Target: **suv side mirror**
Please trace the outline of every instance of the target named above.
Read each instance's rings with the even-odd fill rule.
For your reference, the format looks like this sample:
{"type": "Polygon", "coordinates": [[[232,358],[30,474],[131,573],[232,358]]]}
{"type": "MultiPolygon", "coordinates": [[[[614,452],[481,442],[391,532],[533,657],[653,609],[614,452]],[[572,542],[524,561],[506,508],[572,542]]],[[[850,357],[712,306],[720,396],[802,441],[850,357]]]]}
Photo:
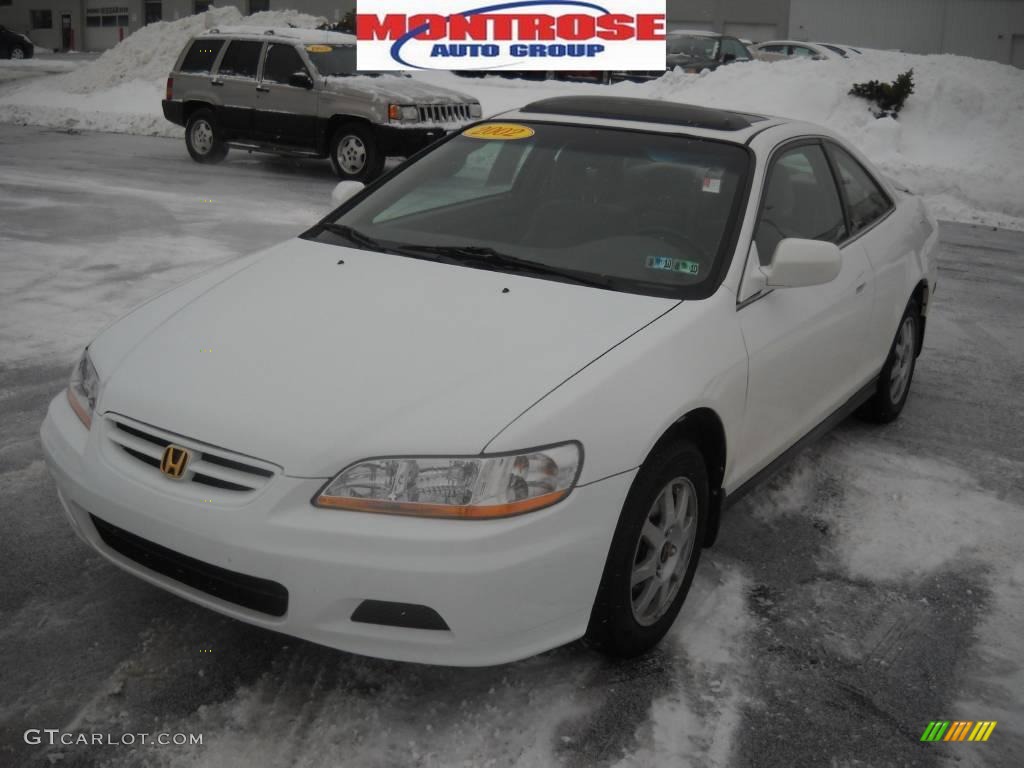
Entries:
{"type": "Polygon", "coordinates": [[[829,283],[837,277],[841,269],[841,255],[839,249],[835,244],[824,241],[792,238],[785,238],[779,242],[775,250],[771,265],[762,269],[766,275],[766,286],[780,288],[814,286],[829,283]]]}
{"type": "Polygon", "coordinates": [[[308,73],[304,71],[298,71],[293,73],[289,76],[288,83],[290,86],[308,89],[312,89],[314,84],[312,79],[308,73]]]}

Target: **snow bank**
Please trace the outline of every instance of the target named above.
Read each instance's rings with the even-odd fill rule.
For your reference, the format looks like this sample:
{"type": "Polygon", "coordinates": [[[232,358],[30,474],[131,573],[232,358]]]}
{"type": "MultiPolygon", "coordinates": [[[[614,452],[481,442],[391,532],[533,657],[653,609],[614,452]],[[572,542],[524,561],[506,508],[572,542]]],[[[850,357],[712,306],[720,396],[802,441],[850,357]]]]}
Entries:
{"type": "MultiPolygon", "coordinates": [[[[459,78],[445,71],[417,74],[423,80],[473,94],[482,102],[485,114],[494,114],[555,93],[598,93],[655,98],[779,115],[820,123],[845,135],[893,179],[926,197],[937,216],[953,220],[1024,229],[1024,93],[1024,72],[1006,65],[949,55],[926,56],[876,51],[852,58],[822,61],[792,60],[771,63],[758,61],[725,67],[711,73],[692,75],[677,71],[649,84],[624,83],[610,87],[585,84],[459,78]],[[899,119],[874,119],[865,100],[847,95],[851,84],[872,79],[888,80],[913,67],[916,87],[899,119]]],[[[266,12],[244,17],[231,6],[172,22],[146,26],[97,59],[66,75],[22,81],[0,94],[0,121],[71,128],[181,137],[181,129],[163,120],[159,103],[165,79],[187,38],[213,26],[239,25],[314,27],[321,19],[290,11],[266,12]]]]}

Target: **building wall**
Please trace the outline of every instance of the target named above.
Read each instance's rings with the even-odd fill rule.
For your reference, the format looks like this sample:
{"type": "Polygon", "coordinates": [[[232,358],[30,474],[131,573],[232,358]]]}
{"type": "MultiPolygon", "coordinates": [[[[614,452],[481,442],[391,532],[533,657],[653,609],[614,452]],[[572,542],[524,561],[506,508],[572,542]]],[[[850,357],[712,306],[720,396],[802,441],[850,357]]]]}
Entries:
{"type": "Polygon", "coordinates": [[[790,36],[797,39],[845,43],[874,48],[903,50],[914,53],[950,53],[1011,63],[1014,37],[1024,35],[1024,0],[858,0],[857,4],[844,0],[791,0],[790,21],[790,36]]]}
{"type": "Polygon", "coordinates": [[[35,44],[42,47],[53,49],[61,49],[61,14],[71,14],[72,30],[77,30],[82,22],[80,0],[14,0],[10,6],[0,6],[0,24],[17,32],[28,34],[35,44]],[[50,29],[33,29],[30,22],[32,10],[51,10],[52,23],[50,29]]]}
{"type": "Polygon", "coordinates": [[[756,42],[784,36],[788,28],[790,0],[667,0],[667,14],[669,28],[705,29],[751,39],[756,42]]]}

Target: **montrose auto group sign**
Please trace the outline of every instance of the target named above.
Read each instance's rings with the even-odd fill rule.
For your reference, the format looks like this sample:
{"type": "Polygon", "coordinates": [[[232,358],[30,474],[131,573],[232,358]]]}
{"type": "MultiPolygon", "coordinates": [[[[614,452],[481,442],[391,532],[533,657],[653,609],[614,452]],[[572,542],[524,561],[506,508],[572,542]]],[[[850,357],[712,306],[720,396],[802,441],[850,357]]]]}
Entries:
{"type": "Polygon", "coordinates": [[[359,0],[357,18],[357,63],[359,70],[406,70],[439,69],[470,70],[657,70],[665,67],[665,0],[515,0],[474,4],[473,0],[437,0],[428,4],[414,0],[359,0]]]}

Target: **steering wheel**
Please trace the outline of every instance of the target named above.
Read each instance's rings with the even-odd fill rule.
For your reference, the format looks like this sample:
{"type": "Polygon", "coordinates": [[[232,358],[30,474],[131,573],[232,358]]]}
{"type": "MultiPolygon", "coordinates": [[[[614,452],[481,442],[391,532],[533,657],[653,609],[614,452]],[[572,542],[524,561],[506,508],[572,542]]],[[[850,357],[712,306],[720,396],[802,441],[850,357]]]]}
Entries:
{"type": "Polygon", "coordinates": [[[651,236],[678,247],[692,255],[696,254],[701,260],[706,259],[706,254],[703,248],[694,240],[690,236],[669,227],[659,226],[649,226],[636,232],[636,236],[651,236]]]}

